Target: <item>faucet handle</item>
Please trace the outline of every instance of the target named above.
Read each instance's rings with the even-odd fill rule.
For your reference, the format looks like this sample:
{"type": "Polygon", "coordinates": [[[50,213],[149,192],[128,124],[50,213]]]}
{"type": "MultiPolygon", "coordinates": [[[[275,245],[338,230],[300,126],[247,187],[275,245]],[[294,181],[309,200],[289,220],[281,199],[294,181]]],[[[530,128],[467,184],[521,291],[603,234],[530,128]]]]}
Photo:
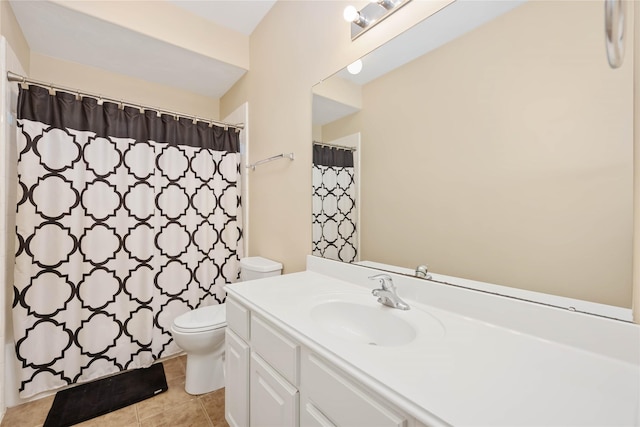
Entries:
{"type": "Polygon", "coordinates": [[[421,278],[428,279],[429,281],[432,277],[428,272],[428,266],[426,265],[420,265],[416,268],[415,272],[415,276],[421,278]]]}
{"type": "Polygon", "coordinates": [[[393,284],[392,277],[387,274],[383,273],[372,276],[367,277],[371,280],[377,280],[380,282],[382,289],[387,290],[393,290],[395,289],[395,285],[393,284]]]}

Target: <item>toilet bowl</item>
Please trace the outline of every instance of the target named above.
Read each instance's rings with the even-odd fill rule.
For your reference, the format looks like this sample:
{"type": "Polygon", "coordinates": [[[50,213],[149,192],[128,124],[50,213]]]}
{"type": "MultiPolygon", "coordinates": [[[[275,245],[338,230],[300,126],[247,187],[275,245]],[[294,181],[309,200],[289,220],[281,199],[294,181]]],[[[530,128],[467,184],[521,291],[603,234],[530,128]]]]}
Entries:
{"type": "Polygon", "coordinates": [[[201,394],[210,392],[224,387],[224,339],[226,323],[226,304],[219,304],[195,309],[176,317],[171,328],[171,333],[177,345],[187,353],[185,391],[190,394],[201,394]]]}
{"type": "MultiPolygon", "coordinates": [[[[201,394],[210,392],[224,387],[224,340],[226,324],[226,304],[218,304],[195,309],[176,317],[171,327],[171,334],[177,345],[187,354],[185,391],[190,394],[201,394]]],[[[253,280],[281,274],[282,264],[260,257],[248,257],[240,260],[241,280],[253,280]]]]}

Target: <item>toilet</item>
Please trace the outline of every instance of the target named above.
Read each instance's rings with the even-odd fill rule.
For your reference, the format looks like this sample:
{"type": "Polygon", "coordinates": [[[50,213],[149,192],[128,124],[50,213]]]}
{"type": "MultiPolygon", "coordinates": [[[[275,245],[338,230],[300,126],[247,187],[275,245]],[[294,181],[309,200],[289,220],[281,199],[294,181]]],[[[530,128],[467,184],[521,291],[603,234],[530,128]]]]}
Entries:
{"type": "MultiPolygon", "coordinates": [[[[194,395],[207,393],[224,387],[224,340],[226,324],[226,304],[217,304],[195,309],[176,317],[171,327],[171,333],[176,344],[187,354],[185,392],[194,395]]],[[[282,270],[282,264],[262,257],[248,257],[240,260],[240,280],[245,281],[280,275],[282,270]]]]}

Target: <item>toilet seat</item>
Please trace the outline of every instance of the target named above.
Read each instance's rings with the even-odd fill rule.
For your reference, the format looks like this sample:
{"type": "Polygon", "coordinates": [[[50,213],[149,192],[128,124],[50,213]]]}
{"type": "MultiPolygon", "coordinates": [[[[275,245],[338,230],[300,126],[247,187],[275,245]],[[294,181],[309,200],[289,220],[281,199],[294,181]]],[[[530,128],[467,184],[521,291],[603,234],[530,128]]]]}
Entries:
{"type": "Polygon", "coordinates": [[[218,304],[214,305],[202,307],[187,312],[175,318],[172,327],[175,331],[185,333],[195,333],[212,330],[219,329],[226,327],[226,304],[218,304]]]}

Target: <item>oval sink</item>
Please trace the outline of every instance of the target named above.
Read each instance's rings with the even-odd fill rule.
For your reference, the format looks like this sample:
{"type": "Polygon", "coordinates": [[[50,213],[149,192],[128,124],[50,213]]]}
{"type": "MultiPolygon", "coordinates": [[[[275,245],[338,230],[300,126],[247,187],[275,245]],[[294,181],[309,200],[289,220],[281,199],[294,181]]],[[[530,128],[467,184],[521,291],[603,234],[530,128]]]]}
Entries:
{"type": "Polygon", "coordinates": [[[381,306],[373,307],[357,303],[337,301],[330,301],[314,306],[309,314],[315,322],[328,332],[348,340],[370,345],[387,346],[399,346],[407,344],[414,340],[416,336],[416,331],[413,326],[404,320],[392,314],[389,310],[394,310],[381,306]]]}

